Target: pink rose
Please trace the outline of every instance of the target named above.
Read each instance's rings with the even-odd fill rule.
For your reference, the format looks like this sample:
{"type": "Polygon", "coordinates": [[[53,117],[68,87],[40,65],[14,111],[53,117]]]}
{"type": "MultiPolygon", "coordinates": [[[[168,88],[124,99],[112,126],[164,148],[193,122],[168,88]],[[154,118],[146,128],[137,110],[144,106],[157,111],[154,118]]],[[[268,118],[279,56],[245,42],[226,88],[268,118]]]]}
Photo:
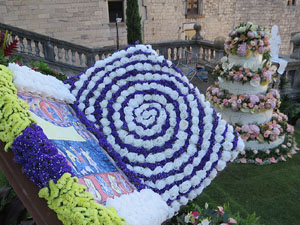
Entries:
{"type": "Polygon", "coordinates": [[[272,163],[277,163],[277,160],[273,157],[268,160],[272,163]]]}
{"type": "Polygon", "coordinates": [[[241,129],[242,129],[242,132],[248,133],[250,129],[249,130],[249,125],[243,125],[241,129]]]}
{"type": "Polygon", "coordinates": [[[286,161],[285,157],[282,155],[280,156],[282,157],[280,157],[282,161],[286,161]]]}
{"type": "Polygon", "coordinates": [[[255,133],[260,133],[260,128],[256,125],[250,125],[250,129],[255,133]]]}
{"type": "Polygon", "coordinates": [[[241,163],[247,163],[247,159],[245,158],[243,158],[239,161],[241,161],[241,163]]]}
{"type": "Polygon", "coordinates": [[[254,106],[254,104],[250,102],[251,103],[248,103],[249,108],[253,108],[254,106]]]}
{"type": "Polygon", "coordinates": [[[256,158],[255,161],[260,164],[262,163],[262,159],[258,158],[256,158]]]}
{"type": "Polygon", "coordinates": [[[255,105],[255,103],[259,102],[259,97],[256,95],[249,95],[250,102],[254,103],[255,105]]]}
{"type": "Polygon", "coordinates": [[[234,218],[229,218],[228,221],[228,223],[233,224],[237,224],[237,220],[233,219],[234,218]]]}

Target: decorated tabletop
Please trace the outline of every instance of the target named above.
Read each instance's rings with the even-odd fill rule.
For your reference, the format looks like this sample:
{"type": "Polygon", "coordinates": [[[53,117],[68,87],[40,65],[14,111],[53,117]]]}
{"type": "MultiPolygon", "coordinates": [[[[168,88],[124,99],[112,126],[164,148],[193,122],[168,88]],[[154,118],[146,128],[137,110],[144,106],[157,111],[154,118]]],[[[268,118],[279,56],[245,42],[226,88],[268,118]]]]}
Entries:
{"type": "MultiPolygon", "coordinates": [[[[244,144],[234,131],[216,112],[205,98],[171,62],[158,55],[149,45],[130,46],[95,64],[83,73],[70,78],[65,86],[56,81],[57,85],[49,85],[42,90],[43,81],[52,79],[15,65],[9,65],[14,74],[6,67],[1,66],[0,122],[3,129],[0,134],[1,140],[7,142],[6,149],[12,148],[16,162],[21,164],[24,172],[40,189],[39,196],[47,200],[49,208],[55,211],[63,224],[125,224],[125,220],[131,224],[160,224],[172,216],[184,205],[201,193],[203,189],[209,185],[218,172],[223,170],[228,162],[233,161],[244,148],[244,144]],[[73,170],[72,157],[63,154],[61,145],[55,140],[49,140],[51,136],[29,111],[29,105],[18,98],[15,86],[20,90],[48,99],[71,103],[75,100],[73,107],[78,117],[88,130],[94,134],[99,144],[113,160],[115,164],[137,190],[129,194],[107,199],[106,207],[96,202],[97,194],[78,182],[79,173],[73,170]],[[144,202],[151,202],[151,210],[144,208],[144,202]],[[33,74],[22,80],[22,73],[33,74]],[[29,79],[34,79],[37,84],[32,86],[29,79]],[[55,96],[58,87],[59,95],[55,96]]],[[[68,127],[59,118],[53,117],[57,126],[68,127]]],[[[59,111],[51,112],[47,109],[50,115],[57,115],[59,111]]],[[[93,166],[92,160],[89,165],[93,166]]]]}

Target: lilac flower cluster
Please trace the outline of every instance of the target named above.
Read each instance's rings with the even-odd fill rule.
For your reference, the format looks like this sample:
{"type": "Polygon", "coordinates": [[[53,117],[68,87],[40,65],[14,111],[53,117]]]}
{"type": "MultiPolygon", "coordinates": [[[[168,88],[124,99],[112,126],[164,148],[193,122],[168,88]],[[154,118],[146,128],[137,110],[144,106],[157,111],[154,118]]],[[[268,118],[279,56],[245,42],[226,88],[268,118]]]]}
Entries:
{"type": "Polygon", "coordinates": [[[22,134],[15,139],[12,146],[12,150],[14,153],[14,158],[15,162],[22,165],[22,169],[29,179],[34,183],[40,188],[46,187],[49,185],[49,181],[52,180],[56,183],[57,180],[65,173],[70,173],[74,176],[71,168],[67,163],[66,159],[61,155],[59,154],[55,145],[49,141],[43,131],[38,125],[33,124],[24,130],[22,134]]]}
{"type": "Polygon", "coordinates": [[[165,201],[176,211],[190,199],[195,198],[210,182],[216,176],[217,172],[224,169],[228,161],[232,161],[243,148],[243,143],[233,131],[233,128],[220,118],[204,97],[171,62],[158,55],[150,46],[136,45],[115,53],[110,57],[98,62],[84,73],[66,82],[76,99],[74,106],[75,111],[81,120],[98,139],[100,144],[110,155],[114,160],[119,168],[126,174],[130,182],[134,184],[138,190],[149,188],[160,194],[165,201]]]}

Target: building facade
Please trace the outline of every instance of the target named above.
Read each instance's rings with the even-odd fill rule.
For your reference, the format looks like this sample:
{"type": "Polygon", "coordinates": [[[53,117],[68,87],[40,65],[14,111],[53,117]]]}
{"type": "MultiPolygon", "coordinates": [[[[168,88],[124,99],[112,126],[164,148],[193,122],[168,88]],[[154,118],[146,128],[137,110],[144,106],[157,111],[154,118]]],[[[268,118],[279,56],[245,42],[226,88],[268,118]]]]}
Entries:
{"type": "MultiPolygon", "coordinates": [[[[225,0],[221,1],[217,0],[139,0],[139,4],[144,42],[146,43],[189,39],[193,34],[193,25],[196,23],[202,26],[201,35],[207,40],[213,40],[219,36],[226,36],[229,30],[240,23],[249,21],[270,28],[277,23],[282,41],[281,53],[290,54],[291,44],[290,42],[292,34],[300,31],[300,3],[296,0],[225,0]]],[[[126,0],[6,0],[0,0],[0,22],[78,44],[90,47],[101,47],[105,46],[116,45],[117,34],[116,23],[116,18],[122,18],[120,23],[118,23],[118,29],[120,44],[127,44],[126,35],[125,14],[126,0]]]]}

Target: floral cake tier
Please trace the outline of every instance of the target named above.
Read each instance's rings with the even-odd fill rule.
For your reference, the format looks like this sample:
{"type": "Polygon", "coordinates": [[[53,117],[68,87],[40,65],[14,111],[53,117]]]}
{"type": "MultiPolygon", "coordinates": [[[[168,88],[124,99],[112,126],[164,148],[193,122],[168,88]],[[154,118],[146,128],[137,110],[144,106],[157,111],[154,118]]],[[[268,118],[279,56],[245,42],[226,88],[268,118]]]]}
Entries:
{"type": "Polygon", "coordinates": [[[241,24],[230,32],[225,42],[225,50],[228,54],[228,56],[223,57],[214,70],[214,75],[218,77],[218,81],[207,89],[206,97],[211,103],[215,107],[216,111],[222,114],[222,118],[234,126],[245,142],[245,151],[238,157],[237,162],[262,164],[271,163],[275,163],[279,161],[285,161],[287,157],[292,157],[296,148],[293,136],[294,128],[287,123],[287,116],[279,112],[278,108],[280,105],[280,96],[278,90],[269,88],[271,83],[276,80],[277,75],[276,71],[277,69],[270,61],[270,46],[269,42],[270,34],[268,30],[249,22],[246,24],[241,24]]]}

